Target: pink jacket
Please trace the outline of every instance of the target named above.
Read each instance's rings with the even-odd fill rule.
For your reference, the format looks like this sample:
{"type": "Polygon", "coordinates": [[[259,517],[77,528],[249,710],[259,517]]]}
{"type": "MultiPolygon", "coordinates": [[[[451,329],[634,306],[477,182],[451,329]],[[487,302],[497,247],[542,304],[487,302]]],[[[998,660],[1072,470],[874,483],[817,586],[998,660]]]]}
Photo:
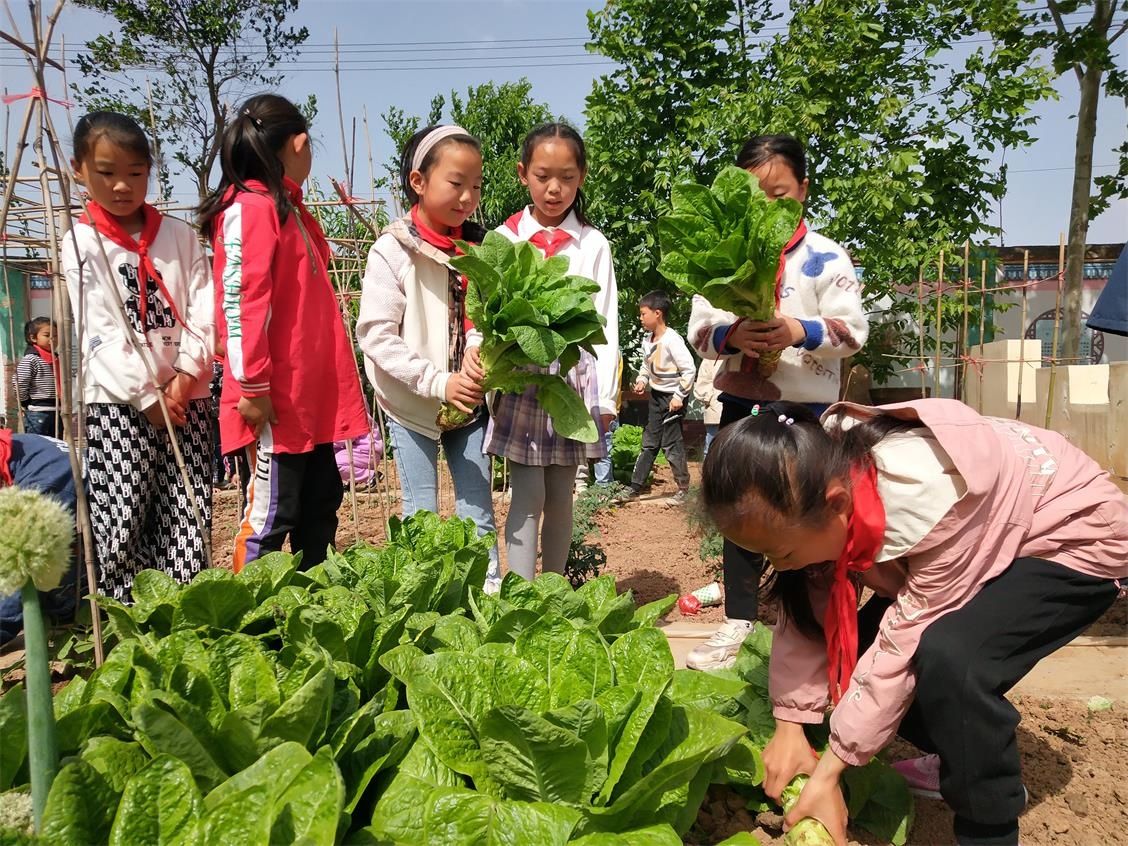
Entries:
{"type": "MultiPolygon", "coordinates": [[[[958,400],[932,399],[876,408],[839,402],[826,413],[862,419],[884,412],[921,421],[928,429],[890,437],[875,447],[879,489],[887,511],[885,546],[862,583],[896,600],[885,613],[876,642],[860,657],[849,687],[831,717],[831,749],[848,764],[863,765],[890,741],[913,698],[915,683],[912,659],[923,632],[932,622],[967,603],[983,585],[1022,557],[1043,557],[1082,573],[1111,580],[1128,578],[1128,501],[1096,463],[1058,434],[1015,421],[981,416],[958,400]],[[936,456],[933,469],[937,481],[920,486],[921,498],[891,493],[909,491],[928,460],[911,467],[890,464],[898,437],[903,445],[919,447],[926,439],[936,456]],[[951,506],[928,520],[929,491],[938,488],[950,495],[951,506]]],[[[811,640],[781,619],[773,645],[770,668],[770,689],[775,717],[792,722],[821,723],[829,701],[825,642],[811,640]]],[[[820,619],[825,609],[829,584],[814,574],[811,601],[820,619]]]]}

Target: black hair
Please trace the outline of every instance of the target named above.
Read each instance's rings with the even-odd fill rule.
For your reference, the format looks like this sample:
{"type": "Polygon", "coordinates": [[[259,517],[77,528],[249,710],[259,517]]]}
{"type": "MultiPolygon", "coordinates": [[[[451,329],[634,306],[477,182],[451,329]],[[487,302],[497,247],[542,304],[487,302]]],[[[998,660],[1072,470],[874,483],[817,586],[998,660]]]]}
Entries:
{"type": "Polygon", "coordinates": [[[746,141],[737,155],[736,163],[738,167],[747,170],[754,169],[777,158],[782,159],[792,172],[797,182],[802,183],[807,177],[806,153],[803,144],[791,135],[757,135],[746,141]]]}
{"type": "MultiPolygon", "coordinates": [[[[428,134],[442,125],[433,124],[415,132],[404,146],[400,158],[400,186],[409,206],[413,206],[419,202],[419,196],[410,184],[410,175],[413,169],[412,165],[416,149],[428,134]]],[[[481,154],[481,145],[478,139],[466,133],[459,133],[445,138],[434,145],[424,157],[418,169],[425,176],[438,161],[441,150],[452,144],[461,144],[469,146],[481,154]]]]}
{"type": "Polygon", "coordinates": [[[246,184],[249,179],[263,182],[274,200],[280,221],[284,223],[293,207],[284,185],[284,168],[279,155],[285,144],[292,137],[309,131],[308,123],[302,112],[289,100],[277,94],[261,94],[250,98],[242,104],[225,128],[220,150],[221,176],[218,186],[198,207],[197,222],[202,233],[210,239],[213,235],[214,221],[234,200],[226,194],[232,186],[241,191],[252,191],[246,184]]]}
{"type": "MultiPolygon", "coordinates": [[[[562,122],[550,122],[532,129],[526,136],[522,145],[520,161],[524,168],[528,168],[538,145],[547,140],[559,138],[568,142],[571,146],[578,167],[585,175],[588,169],[586,147],[582,137],[574,127],[562,122]]],[[[592,226],[585,212],[586,201],[581,187],[579,187],[572,204],[565,214],[574,211],[578,220],[582,225],[592,226]]]]}
{"type": "Polygon", "coordinates": [[[105,138],[115,145],[144,159],[147,165],[151,166],[153,161],[149,140],[144,131],[135,120],[123,114],[110,111],[95,111],[84,115],[78,122],[75,128],[73,137],[74,159],[81,164],[93,152],[98,140],[105,138]]]}
{"type": "Polygon", "coordinates": [[[34,338],[42,326],[47,325],[54,327],[54,322],[51,318],[40,316],[27,321],[24,326],[24,333],[26,344],[25,354],[36,353],[34,338]]]}
{"type": "MultiPolygon", "coordinates": [[[[823,524],[830,514],[825,494],[832,480],[850,478],[851,467],[872,463],[871,448],[891,433],[919,427],[921,423],[880,414],[844,429],[840,424],[825,429],[817,417],[806,405],[782,401],[761,405],[757,413],[725,428],[712,444],[702,470],[702,501],[706,512],[713,522],[726,523],[756,509],[766,519],[811,528],[823,524]],[[791,419],[791,423],[779,421],[781,415],[791,419]]],[[[808,637],[822,637],[822,630],[809,601],[808,579],[812,576],[803,570],[774,573],[765,583],[770,598],[778,600],[790,620],[808,637]]]]}
{"type": "Polygon", "coordinates": [[[671,301],[669,296],[665,291],[659,290],[652,290],[640,298],[638,305],[640,307],[646,307],[656,312],[660,312],[664,322],[668,322],[671,305],[671,301]]]}

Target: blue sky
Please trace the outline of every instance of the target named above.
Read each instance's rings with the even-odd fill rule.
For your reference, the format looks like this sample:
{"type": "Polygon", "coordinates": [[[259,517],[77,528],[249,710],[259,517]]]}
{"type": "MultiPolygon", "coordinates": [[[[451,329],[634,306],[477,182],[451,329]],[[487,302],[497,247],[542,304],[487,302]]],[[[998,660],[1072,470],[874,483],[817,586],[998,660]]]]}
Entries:
{"type": "MultiPolygon", "coordinates": [[[[358,118],[356,195],[364,195],[368,174],[366,143],[358,120],[366,109],[378,167],[392,152],[379,115],[394,105],[410,113],[425,114],[433,95],[489,81],[530,79],[535,99],[548,103],[553,111],[578,122],[593,79],[611,68],[611,64],[584,51],[589,3],[564,0],[464,0],[457,2],[422,0],[304,0],[292,22],[309,28],[310,36],[298,62],[290,68],[280,92],[297,100],[316,93],[320,107],[314,175],[344,178],[332,67],[334,28],[340,38],[343,63],[341,85],[347,132],[353,117],[358,118]]],[[[1008,154],[1009,188],[1001,209],[1007,244],[1054,243],[1067,226],[1072,169],[1075,107],[1078,96],[1076,80],[1072,73],[1059,80],[1060,100],[1038,106],[1040,140],[1028,149],[1008,154]]],[[[1122,101],[1102,101],[1094,157],[1097,174],[1108,173],[1117,161],[1113,149],[1128,136],[1128,113],[1122,101]]],[[[1121,200],[1090,224],[1090,243],[1124,241],[1128,236],[1128,200],[1121,200]]],[[[106,29],[105,18],[68,6],[59,26],[69,48],[106,29]]],[[[10,46],[0,47],[0,75],[8,91],[27,91],[30,78],[10,46]]],[[[174,184],[178,198],[191,199],[191,186],[181,179],[174,184]]],[[[14,6],[23,35],[28,32],[26,7],[14,6]]],[[[22,116],[22,102],[12,112],[13,124],[22,116]]]]}

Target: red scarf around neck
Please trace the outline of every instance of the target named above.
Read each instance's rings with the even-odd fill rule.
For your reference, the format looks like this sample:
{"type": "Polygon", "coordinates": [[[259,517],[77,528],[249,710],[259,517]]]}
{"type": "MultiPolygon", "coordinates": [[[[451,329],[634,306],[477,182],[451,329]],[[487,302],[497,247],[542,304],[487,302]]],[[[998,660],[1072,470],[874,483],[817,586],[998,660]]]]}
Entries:
{"type": "Polygon", "coordinates": [[[145,202],[141,207],[143,224],[139,240],[135,240],[122,226],[119,220],[94,201],[88,201],[87,206],[88,212],[81,214],[80,222],[92,226],[102,236],[128,251],[137,253],[139,257],[138,272],[138,295],[141,332],[143,336],[148,333],[147,316],[149,282],[155,285],[169,307],[175,320],[182,326],[186,325],[152,260],[149,250],[159,231],[163,216],[152,206],[145,202]]]}
{"type": "MultiPolygon", "coordinates": [[[[562,229],[557,228],[552,231],[541,229],[528,239],[528,242],[540,249],[546,258],[551,258],[572,240],[572,236],[562,229]]],[[[514,234],[518,234],[518,225],[525,211],[516,213],[506,220],[506,225],[514,234]]]]}
{"type": "Polygon", "coordinates": [[[804,219],[801,219],[795,231],[781,252],[779,263],[776,276],[776,292],[775,297],[777,309],[780,303],[782,287],[782,283],[787,255],[801,242],[806,235],[808,230],[804,219]]]}
{"type": "Polygon", "coordinates": [[[857,593],[850,575],[867,571],[873,566],[875,557],[882,545],[885,528],[885,510],[876,487],[876,470],[872,462],[864,466],[855,466],[851,471],[853,509],[848,521],[846,545],[835,565],[824,627],[827,643],[829,685],[832,702],[837,705],[849,685],[858,658],[857,593]]]}
{"type": "Polygon", "coordinates": [[[61,376],[56,354],[50,349],[42,347],[37,344],[32,344],[40,358],[50,365],[55,379],[57,397],[61,398],[61,376]]]}
{"type": "Polygon", "coordinates": [[[455,240],[462,239],[462,226],[451,228],[449,235],[440,234],[423,222],[418,212],[418,205],[413,205],[410,211],[411,220],[420,238],[427,243],[451,255],[463,255],[462,251],[457,247],[455,240]]]}
{"type": "Polygon", "coordinates": [[[10,467],[10,463],[12,444],[12,430],[0,427],[0,487],[5,487],[13,485],[13,475],[10,467]]]}

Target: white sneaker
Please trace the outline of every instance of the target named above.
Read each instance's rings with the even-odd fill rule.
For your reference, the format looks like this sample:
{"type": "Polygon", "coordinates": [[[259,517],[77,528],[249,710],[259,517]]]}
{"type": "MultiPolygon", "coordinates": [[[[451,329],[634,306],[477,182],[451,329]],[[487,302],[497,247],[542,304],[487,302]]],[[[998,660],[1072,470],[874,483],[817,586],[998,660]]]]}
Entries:
{"type": "Polygon", "coordinates": [[[689,669],[703,670],[730,668],[735,664],[737,654],[743,642],[752,632],[754,623],[746,620],[729,619],[724,622],[707,640],[690,651],[685,661],[689,669]]]}
{"type": "Polygon", "coordinates": [[[483,592],[488,595],[495,595],[499,593],[501,587],[502,579],[500,578],[487,577],[483,586],[483,592]]]}

